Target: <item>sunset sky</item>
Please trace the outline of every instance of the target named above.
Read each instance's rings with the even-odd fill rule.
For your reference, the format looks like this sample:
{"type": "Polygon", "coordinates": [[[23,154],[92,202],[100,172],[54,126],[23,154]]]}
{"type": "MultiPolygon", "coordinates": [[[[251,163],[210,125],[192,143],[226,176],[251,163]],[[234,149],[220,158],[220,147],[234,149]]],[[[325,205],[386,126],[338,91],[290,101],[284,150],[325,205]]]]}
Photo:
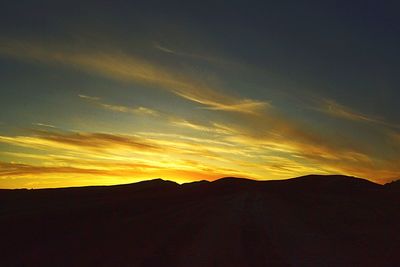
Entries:
{"type": "Polygon", "coordinates": [[[159,177],[180,182],[234,176],[264,180],[289,178],[307,174],[343,174],[361,177],[380,183],[391,181],[400,177],[400,19],[396,1],[261,1],[257,4],[245,1],[68,1],[0,1],[0,188],[31,188],[121,184],[159,177]]]}

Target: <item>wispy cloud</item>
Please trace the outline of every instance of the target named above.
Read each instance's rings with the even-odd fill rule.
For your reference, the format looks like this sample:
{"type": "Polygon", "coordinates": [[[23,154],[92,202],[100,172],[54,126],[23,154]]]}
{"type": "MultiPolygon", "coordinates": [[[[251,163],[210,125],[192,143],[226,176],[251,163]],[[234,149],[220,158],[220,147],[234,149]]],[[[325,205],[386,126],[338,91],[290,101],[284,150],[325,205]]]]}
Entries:
{"type": "Polygon", "coordinates": [[[183,52],[166,46],[159,43],[154,43],[153,46],[156,49],[165,53],[181,57],[197,60],[203,61],[214,64],[223,65],[237,65],[232,62],[219,58],[193,53],[183,52]]]}
{"type": "MultiPolygon", "coordinates": [[[[272,107],[269,103],[261,101],[256,101],[248,99],[245,99],[235,104],[230,105],[226,105],[218,104],[220,105],[215,104],[205,108],[206,109],[212,110],[229,111],[240,111],[244,113],[255,113],[258,111],[262,110],[267,107],[272,107]]],[[[197,102],[194,98],[193,101],[197,102]]]]}
{"type": "Polygon", "coordinates": [[[80,150],[87,149],[95,151],[106,151],[115,148],[126,148],[143,151],[150,151],[160,149],[160,148],[138,137],[122,135],[102,133],[62,132],[53,132],[38,130],[34,130],[32,136],[0,136],[0,142],[26,147],[46,149],[50,148],[80,150]]]}
{"type": "Polygon", "coordinates": [[[324,112],[333,116],[344,118],[349,120],[358,121],[371,122],[376,123],[380,123],[380,120],[376,118],[367,116],[361,113],[355,111],[349,108],[339,104],[336,102],[332,100],[326,99],[322,99],[320,102],[321,107],[316,109],[322,112],[324,112]]]}
{"type": "Polygon", "coordinates": [[[102,102],[100,98],[98,97],[89,96],[81,94],[77,95],[83,99],[92,103],[104,109],[116,112],[126,113],[137,114],[142,114],[154,116],[158,116],[160,115],[158,111],[145,107],[140,106],[138,107],[129,107],[121,105],[110,104],[102,102]]]}
{"type": "Polygon", "coordinates": [[[100,98],[98,97],[91,96],[80,94],[78,96],[83,99],[88,100],[86,101],[91,101],[96,103],[100,101],[100,98]]]}
{"type": "Polygon", "coordinates": [[[367,115],[340,104],[333,100],[329,99],[320,99],[316,102],[318,102],[317,107],[314,107],[313,109],[327,114],[335,117],[342,118],[348,120],[361,122],[381,125],[382,126],[386,126],[392,128],[399,128],[400,130],[400,125],[393,124],[386,121],[382,118],[375,116],[367,115]]]}
{"type": "MultiPolygon", "coordinates": [[[[146,158],[153,158],[152,162],[157,162],[156,166],[163,166],[162,159],[166,157],[178,158],[188,156],[205,157],[223,155],[244,155],[244,151],[228,143],[199,138],[191,138],[186,136],[172,135],[161,135],[146,133],[141,133],[134,136],[102,133],[66,132],[59,132],[33,130],[31,135],[17,136],[0,136],[0,142],[16,146],[26,147],[46,151],[53,153],[72,154],[76,156],[81,160],[88,158],[98,158],[112,160],[119,159],[126,160],[133,155],[141,155],[142,157],[135,159],[141,161],[146,158]]],[[[20,155],[14,154],[14,156],[20,157],[20,155]]],[[[44,159],[41,155],[38,159],[44,159]]],[[[186,169],[185,165],[180,168],[186,169]]],[[[34,156],[28,155],[32,158],[34,156]]]]}
{"type": "Polygon", "coordinates": [[[161,89],[167,90],[181,97],[205,106],[211,109],[244,113],[256,113],[268,106],[268,102],[241,98],[224,92],[207,83],[203,77],[196,78],[191,75],[185,74],[184,70],[176,70],[162,66],[132,55],[124,54],[119,52],[99,51],[86,49],[78,50],[68,49],[61,46],[46,44],[31,43],[12,40],[6,40],[2,39],[0,46],[0,53],[13,57],[50,63],[58,63],[68,65],[88,71],[93,72],[118,80],[130,82],[141,83],[159,87],[161,89]]]}
{"type": "Polygon", "coordinates": [[[206,123],[198,121],[186,119],[182,117],[162,111],[140,106],[138,107],[130,107],[122,105],[111,104],[105,103],[102,99],[98,97],[90,96],[79,94],[80,98],[101,108],[115,112],[128,113],[134,114],[149,115],[161,119],[170,124],[176,126],[184,128],[188,128],[194,130],[202,132],[206,132],[220,134],[228,134],[232,133],[233,129],[227,126],[220,123],[210,122],[206,123]]]}
{"type": "Polygon", "coordinates": [[[67,173],[78,174],[76,173],[83,174],[102,174],[104,173],[100,170],[88,169],[71,167],[65,166],[52,167],[46,166],[34,166],[26,164],[8,163],[0,162],[0,177],[6,177],[19,176],[39,174],[63,174],[67,173]]]}
{"type": "Polygon", "coordinates": [[[58,127],[55,126],[50,124],[42,123],[32,123],[33,125],[41,127],[49,128],[53,128],[54,129],[58,127]]]}
{"type": "Polygon", "coordinates": [[[168,124],[182,128],[185,128],[200,132],[212,133],[222,135],[229,135],[234,133],[236,131],[234,129],[224,124],[211,121],[204,122],[199,120],[188,119],[163,111],[152,109],[145,107],[128,107],[123,105],[111,104],[106,103],[99,97],[90,96],[86,95],[80,94],[78,96],[82,99],[99,107],[108,110],[116,112],[128,113],[146,115],[150,115],[154,117],[162,120],[168,124]]]}
{"type": "Polygon", "coordinates": [[[229,128],[226,126],[216,123],[212,122],[211,124],[207,125],[206,124],[185,119],[172,116],[168,118],[168,119],[170,123],[176,126],[183,127],[195,130],[202,132],[207,132],[219,134],[231,134],[234,130],[229,128]]]}
{"type": "Polygon", "coordinates": [[[154,48],[155,48],[163,52],[177,55],[181,55],[181,53],[179,53],[173,50],[161,45],[158,43],[154,43],[154,48]]]}

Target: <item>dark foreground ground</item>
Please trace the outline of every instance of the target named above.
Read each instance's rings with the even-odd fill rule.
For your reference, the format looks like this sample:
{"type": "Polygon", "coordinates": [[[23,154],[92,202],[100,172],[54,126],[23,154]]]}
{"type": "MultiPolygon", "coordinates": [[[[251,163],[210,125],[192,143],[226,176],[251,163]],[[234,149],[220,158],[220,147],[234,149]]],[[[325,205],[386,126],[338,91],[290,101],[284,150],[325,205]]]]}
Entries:
{"type": "Polygon", "coordinates": [[[197,267],[220,266],[234,267],[257,266],[400,266],[400,191],[399,183],[383,186],[359,179],[341,176],[308,176],[284,181],[257,182],[243,179],[226,178],[213,182],[202,182],[180,185],[168,181],[154,180],[121,186],[34,190],[0,190],[0,266],[167,266],[197,267]]]}

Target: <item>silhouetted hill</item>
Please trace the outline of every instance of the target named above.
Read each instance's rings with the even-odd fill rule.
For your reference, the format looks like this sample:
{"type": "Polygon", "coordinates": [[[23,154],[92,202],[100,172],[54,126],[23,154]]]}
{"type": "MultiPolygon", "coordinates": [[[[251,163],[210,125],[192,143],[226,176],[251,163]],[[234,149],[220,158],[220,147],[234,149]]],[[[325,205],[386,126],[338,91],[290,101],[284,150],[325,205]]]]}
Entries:
{"type": "Polygon", "coordinates": [[[389,183],[385,184],[385,187],[389,190],[400,192],[400,180],[395,180],[397,181],[393,181],[389,183]]]}
{"type": "Polygon", "coordinates": [[[281,186],[288,190],[294,190],[298,192],[303,192],[301,191],[309,192],[309,191],[325,193],[333,192],[340,193],[338,192],[347,193],[362,193],[368,191],[381,190],[382,186],[367,180],[359,178],[340,175],[308,175],[303,177],[294,178],[286,180],[268,181],[270,183],[275,185],[276,187],[281,186]]]}
{"type": "Polygon", "coordinates": [[[241,266],[400,266],[400,257],[398,250],[400,243],[400,197],[397,190],[398,182],[383,186],[362,179],[337,175],[328,176],[310,175],[293,179],[277,181],[256,181],[240,178],[226,177],[213,182],[201,181],[180,185],[176,183],[159,179],[124,185],[31,190],[0,190],[0,266],[192,266],[241,266]]]}

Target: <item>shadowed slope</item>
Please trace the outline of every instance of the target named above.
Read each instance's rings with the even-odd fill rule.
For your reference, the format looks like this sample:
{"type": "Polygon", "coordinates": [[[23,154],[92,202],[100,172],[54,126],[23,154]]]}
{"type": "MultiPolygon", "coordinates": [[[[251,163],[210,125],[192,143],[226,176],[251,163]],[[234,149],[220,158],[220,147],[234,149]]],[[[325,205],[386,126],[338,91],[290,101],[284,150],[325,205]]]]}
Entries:
{"type": "Polygon", "coordinates": [[[398,228],[400,221],[400,197],[386,187],[363,180],[344,176],[317,176],[313,175],[282,181],[257,181],[233,178],[225,178],[212,182],[203,181],[181,185],[159,179],[126,185],[115,186],[33,190],[0,190],[0,204],[1,266],[220,266],[396,266],[400,263],[397,249],[400,244],[398,228]]]}
{"type": "Polygon", "coordinates": [[[385,187],[389,190],[400,192],[400,180],[398,180],[385,184],[385,187]]]}

